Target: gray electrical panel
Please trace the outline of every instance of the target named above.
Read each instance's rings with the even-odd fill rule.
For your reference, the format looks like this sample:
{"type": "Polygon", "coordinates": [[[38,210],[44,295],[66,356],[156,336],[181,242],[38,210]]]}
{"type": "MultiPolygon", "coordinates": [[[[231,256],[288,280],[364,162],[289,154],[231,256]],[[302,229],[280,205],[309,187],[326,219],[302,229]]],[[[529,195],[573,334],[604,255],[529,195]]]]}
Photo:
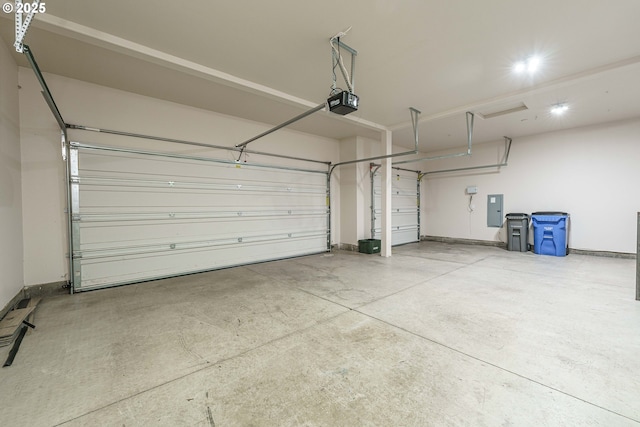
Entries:
{"type": "Polygon", "coordinates": [[[503,217],[503,194],[489,194],[487,200],[487,227],[502,227],[503,217]]]}

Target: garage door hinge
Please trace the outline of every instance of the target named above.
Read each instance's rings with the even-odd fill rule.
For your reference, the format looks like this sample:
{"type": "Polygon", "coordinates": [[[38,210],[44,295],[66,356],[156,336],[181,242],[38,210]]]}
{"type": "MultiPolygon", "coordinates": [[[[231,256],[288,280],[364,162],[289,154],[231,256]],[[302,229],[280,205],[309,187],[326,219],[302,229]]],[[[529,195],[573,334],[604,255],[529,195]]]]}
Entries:
{"type": "Polygon", "coordinates": [[[83,257],[82,252],[73,252],[73,259],[81,259],[83,257]]]}
{"type": "Polygon", "coordinates": [[[71,183],[74,184],[79,184],[80,182],[80,178],[78,177],[71,177],[70,180],[71,183]]]}
{"type": "Polygon", "coordinates": [[[72,221],[77,222],[83,221],[82,220],[81,215],[75,214],[73,215],[72,216],[72,221]]]}

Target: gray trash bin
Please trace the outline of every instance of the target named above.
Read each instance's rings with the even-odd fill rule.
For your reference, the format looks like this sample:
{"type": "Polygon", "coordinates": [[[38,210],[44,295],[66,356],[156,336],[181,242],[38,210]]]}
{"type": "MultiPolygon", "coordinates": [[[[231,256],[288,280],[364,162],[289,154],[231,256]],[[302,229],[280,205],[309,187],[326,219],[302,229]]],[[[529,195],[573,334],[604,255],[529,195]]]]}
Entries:
{"type": "Polygon", "coordinates": [[[508,251],[513,251],[528,252],[528,238],[529,218],[528,214],[520,213],[510,213],[506,215],[508,236],[507,247],[508,251]]]}

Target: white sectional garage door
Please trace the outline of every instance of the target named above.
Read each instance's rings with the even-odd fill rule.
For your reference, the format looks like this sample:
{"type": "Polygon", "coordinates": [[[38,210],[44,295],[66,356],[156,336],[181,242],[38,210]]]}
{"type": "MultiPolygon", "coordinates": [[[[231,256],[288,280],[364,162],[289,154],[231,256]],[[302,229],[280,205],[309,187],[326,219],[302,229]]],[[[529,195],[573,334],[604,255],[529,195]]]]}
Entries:
{"type": "MultiPolygon", "coordinates": [[[[394,169],[392,179],[392,246],[420,241],[420,223],[419,219],[420,203],[420,190],[418,177],[419,173],[414,171],[399,170],[394,169]]],[[[378,170],[373,176],[372,193],[372,234],[374,239],[380,239],[382,227],[381,184],[381,174],[378,170]]]]}
{"type": "Polygon", "coordinates": [[[239,164],[229,159],[218,159],[72,143],[70,151],[70,190],[72,206],[73,285],[75,292],[233,266],[327,251],[329,236],[329,209],[327,205],[327,172],[285,166],[239,164]]]}

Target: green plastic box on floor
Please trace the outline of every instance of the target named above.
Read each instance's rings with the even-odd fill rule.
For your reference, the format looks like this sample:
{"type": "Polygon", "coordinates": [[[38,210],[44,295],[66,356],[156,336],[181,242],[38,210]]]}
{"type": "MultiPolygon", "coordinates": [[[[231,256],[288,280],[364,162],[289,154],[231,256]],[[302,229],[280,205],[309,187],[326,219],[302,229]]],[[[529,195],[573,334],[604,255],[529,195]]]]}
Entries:
{"type": "Polygon", "coordinates": [[[359,252],[362,253],[372,254],[376,253],[380,253],[381,244],[381,240],[377,239],[364,239],[358,241],[359,247],[359,252]]]}

